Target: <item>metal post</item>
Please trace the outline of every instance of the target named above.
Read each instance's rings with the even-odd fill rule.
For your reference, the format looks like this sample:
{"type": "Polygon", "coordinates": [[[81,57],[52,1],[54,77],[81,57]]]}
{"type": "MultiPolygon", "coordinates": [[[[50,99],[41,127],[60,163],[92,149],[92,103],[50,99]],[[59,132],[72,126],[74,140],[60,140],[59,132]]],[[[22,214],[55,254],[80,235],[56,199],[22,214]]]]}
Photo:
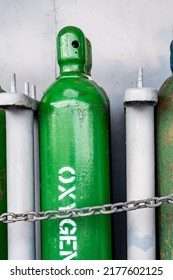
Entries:
{"type": "MultiPolygon", "coordinates": [[[[11,93],[6,93],[2,96],[0,94],[0,107],[6,109],[6,120],[7,142],[7,186],[8,184],[7,196],[8,206],[7,211],[9,212],[20,213],[28,211],[35,211],[34,202],[34,162],[33,117],[33,111],[38,110],[38,102],[25,94],[17,93],[15,73],[14,75],[13,73],[11,81],[11,93]]],[[[30,259],[35,259],[35,238],[34,223],[19,222],[17,223],[8,224],[8,259],[19,259],[23,260],[30,259]]],[[[25,93],[29,93],[29,85],[25,82],[25,93]]]]}
{"type": "MultiPolygon", "coordinates": [[[[138,68],[137,88],[133,88],[125,90],[125,95],[124,102],[126,110],[126,149],[127,181],[127,200],[132,200],[148,198],[154,196],[155,192],[154,153],[154,106],[157,101],[157,93],[154,89],[142,87],[142,68],[138,68]]],[[[127,214],[127,253],[128,259],[155,259],[155,213],[154,209],[142,209],[144,210],[129,211],[127,214]]]]}

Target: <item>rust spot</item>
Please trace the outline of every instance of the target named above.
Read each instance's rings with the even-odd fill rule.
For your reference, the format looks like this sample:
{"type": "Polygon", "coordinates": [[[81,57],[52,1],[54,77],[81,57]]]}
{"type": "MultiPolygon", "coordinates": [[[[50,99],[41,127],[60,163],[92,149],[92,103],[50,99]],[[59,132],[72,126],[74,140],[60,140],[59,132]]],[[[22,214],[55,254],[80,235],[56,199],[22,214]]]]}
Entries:
{"type": "Polygon", "coordinates": [[[158,100],[157,109],[159,113],[161,113],[165,110],[169,108],[170,112],[171,111],[173,110],[172,106],[173,98],[173,78],[172,76],[166,80],[159,90],[158,96],[158,100]]]}
{"type": "Polygon", "coordinates": [[[107,115],[108,111],[108,108],[106,106],[102,108],[103,113],[106,113],[107,115]]]}
{"type": "MultiPolygon", "coordinates": [[[[6,180],[6,169],[4,168],[3,167],[0,171],[0,187],[6,180]]],[[[0,190],[1,190],[1,189],[0,188],[0,190]]]]}
{"type": "Polygon", "coordinates": [[[165,110],[165,106],[167,108],[168,107],[172,104],[173,100],[173,98],[166,98],[162,96],[162,98],[160,95],[159,100],[157,108],[159,113],[161,113],[165,110]]]}
{"type": "Polygon", "coordinates": [[[5,195],[5,190],[4,192],[1,188],[0,191],[0,201],[4,200],[3,199],[4,193],[5,195]]]}
{"type": "Polygon", "coordinates": [[[166,142],[166,144],[170,144],[173,139],[173,123],[170,128],[169,128],[167,132],[167,136],[165,140],[166,142]]]}
{"type": "Polygon", "coordinates": [[[173,168],[171,159],[169,162],[169,172],[173,173],[172,172],[173,168]]]}
{"type": "Polygon", "coordinates": [[[160,259],[163,260],[165,259],[165,252],[161,250],[160,253],[160,259]]]}

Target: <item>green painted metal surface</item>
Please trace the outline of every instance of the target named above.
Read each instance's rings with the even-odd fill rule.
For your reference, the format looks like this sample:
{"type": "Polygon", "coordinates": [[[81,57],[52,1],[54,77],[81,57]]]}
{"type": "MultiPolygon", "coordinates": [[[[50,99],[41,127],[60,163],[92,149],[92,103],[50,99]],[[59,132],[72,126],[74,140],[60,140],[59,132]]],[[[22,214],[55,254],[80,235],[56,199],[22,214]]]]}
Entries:
{"type": "Polygon", "coordinates": [[[91,76],[92,60],[92,48],[91,43],[87,37],[86,39],[86,55],[85,70],[85,74],[89,76],[91,76]]]}
{"type": "MultiPolygon", "coordinates": [[[[60,75],[57,79],[48,89],[45,93],[41,101],[39,111],[40,137],[41,181],[41,210],[59,209],[59,210],[98,205],[109,203],[110,199],[109,186],[109,150],[108,107],[100,89],[95,83],[89,80],[85,74],[85,38],[83,32],[79,29],[75,27],[66,27],[60,31],[57,38],[58,52],[58,60],[60,67],[60,75]]],[[[42,222],[42,235],[41,237],[42,259],[55,259],[60,260],[64,259],[81,260],[111,259],[111,240],[110,215],[99,215],[97,216],[70,218],[65,218],[57,220],[46,220],[42,222]]]]}
{"type": "MultiPolygon", "coordinates": [[[[169,77],[161,87],[158,94],[158,99],[156,121],[157,135],[156,139],[157,143],[157,161],[156,159],[157,167],[157,191],[159,196],[166,196],[173,193],[173,76],[169,77]]],[[[173,259],[173,207],[170,205],[165,205],[159,208],[159,215],[158,219],[159,225],[159,243],[160,259],[165,260],[169,260],[173,259]]]]}
{"type": "MultiPolygon", "coordinates": [[[[4,110],[0,109],[0,214],[8,212],[7,211],[7,198],[6,179],[6,137],[5,118],[5,114],[4,110]]],[[[6,260],[7,258],[7,224],[0,222],[0,260],[6,260]]],[[[1,87],[0,88],[0,94],[4,94],[2,93],[4,92],[1,87]]]]}
{"type": "MultiPolygon", "coordinates": [[[[86,40],[86,57],[85,70],[85,74],[89,76],[90,77],[91,77],[92,61],[92,47],[91,43],[87,37],[86,40]]],[[[93,79],[93,83],[95,83],[99,89],[101,90],[101,92],[105,99],[107,103],[109,111],[110,111],[110,102],[108,97],[107,94],[103,88],[96,84],[93,79]]]]}

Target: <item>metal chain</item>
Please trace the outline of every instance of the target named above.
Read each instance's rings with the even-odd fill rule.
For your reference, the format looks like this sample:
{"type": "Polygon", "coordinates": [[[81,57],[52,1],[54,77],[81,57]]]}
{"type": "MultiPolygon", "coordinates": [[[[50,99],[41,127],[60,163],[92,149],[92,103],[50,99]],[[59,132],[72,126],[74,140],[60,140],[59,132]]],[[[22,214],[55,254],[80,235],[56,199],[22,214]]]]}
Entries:
{"type": "Polygon", "coordinates": [[[6,223],[10,223],[22,221],[31,222],[46,220],[55,220],[60,218],[81,217],[89,216],[93,215],[108,214],[118,213],[122,212],[131,211],[139,209],[150,208],[154,208],[167,204],[173,204],[173,194],[170,194],[170,195],[162,197],[152,197],[147,199],[135,200],[124,202],[120,202],[112,204],[107,204],[100,206],[85,207],[81,208],[76,208],[64,210],[54,210],[38,212],[33,212],[29,211],[22,213],[17,214],[9,212],[8,213],[4,213],[0,215],[0,222],[6,223]]]}

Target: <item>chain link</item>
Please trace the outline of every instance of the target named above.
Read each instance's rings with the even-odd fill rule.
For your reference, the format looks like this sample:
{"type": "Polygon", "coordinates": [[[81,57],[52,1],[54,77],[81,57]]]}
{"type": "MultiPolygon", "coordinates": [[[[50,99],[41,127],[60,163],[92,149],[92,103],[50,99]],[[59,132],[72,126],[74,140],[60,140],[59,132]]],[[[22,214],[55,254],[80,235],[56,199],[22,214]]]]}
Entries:
{"type": "Polygon", "coordinates": [[[104,214],[111,214],[130,211],[147,208],[154,208],[159,207],[166,204],[173,204],[173,194],[169,194],[171,195],[160,197],[152,197],[147,199],[135,200],[124,202],[120,202],[112,204],[107,204],[100,206],[85,207],[81,208],[76,208],[65,210],[54,210],[38,212],[29,211],[22,213],[17,214],[10,212],[1,214],[0,217],[0,222],[7,223],[12,223],[21,221],[32,222],[46,220],[55,220],[60,218],[81,217],[104,214]]]}

